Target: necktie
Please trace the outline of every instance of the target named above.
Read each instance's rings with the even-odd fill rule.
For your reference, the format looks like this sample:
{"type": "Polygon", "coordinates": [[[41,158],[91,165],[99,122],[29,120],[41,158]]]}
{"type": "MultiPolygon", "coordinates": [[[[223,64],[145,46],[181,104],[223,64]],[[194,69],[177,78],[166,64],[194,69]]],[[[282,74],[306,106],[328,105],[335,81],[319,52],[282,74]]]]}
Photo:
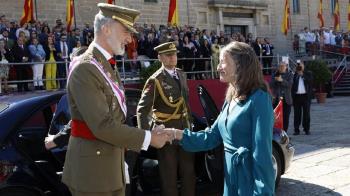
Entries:
{"type": "Polygon", "coordinates": [[[108,62],[111,64],[113,71],[115,68],[116,62],[114,58],[113,57],[109,59],[108,58],[108,62]]]}
{"type": "Polygon", "coordinates": [[[113,57],[108,60],[108,61],[111,65],[115,65],[116,63],[115,59],[113,57]]]}
{"type": "Polygon", "coordinates": [[[177,83],[180,88],[180,82],[176,72],[175,70],[172,75],[172,76],[177,83]]]}
{"type": "Polygon", "coordinates": [[[66,48],[65,42],[62,42],[62,47],[63,47],[62,51],[63,55],[61,56],[66,57],[67,57],[66,51],[67,53],[66,48]]]}

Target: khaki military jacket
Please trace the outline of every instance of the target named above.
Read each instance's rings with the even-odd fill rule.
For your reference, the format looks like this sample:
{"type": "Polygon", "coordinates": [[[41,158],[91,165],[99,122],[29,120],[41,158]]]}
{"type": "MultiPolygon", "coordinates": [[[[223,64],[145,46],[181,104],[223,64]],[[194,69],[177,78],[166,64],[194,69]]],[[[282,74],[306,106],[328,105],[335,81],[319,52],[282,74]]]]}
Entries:
{"type": "Polygon", "coordinates": [[[90,63],[92,58],[94,58],[103,65],[104,71],[115,81],[121,84],[119,75],[116,77],[109,63],[98,49],[91,44],[87,51],[83,54],[78,64],[73,70],[68,80],[67,90],[72,119],[84,121],[97,139],[98,140],[88,140],[71,136],[69,141],[62,179],[64,183],[76,190],[86,192],[106,192],[118,190],[125,186],[124,163],[124,149],[126,148],[137,151],[141,150],[145,135],[145,131],[137,128],[130,127],[124,124],[125,118],[117,99],[113,94],[112,90],[103,76],[94,65],[90,63]]]}
{"type": "MultiPolygon", "coordinates": [[[[191,114],[190,109],[188,106],[189,99],[188,95],[189,95],[186,76],[184,72],[180,69],[176,69],[180,83],[180,87],[174,78],[167,72],[163,66],[153,74],[146,82],[145,86],[143,90],[142,95],[137,108],[137,119],[138,127],[145,129],[151,129],[150,125],[159,124],[164,124],[165,127],[182,129],[187,128],[191,128],[191,114]],[[173,114],[176,109],[177,108],[169,106],[164,100],[164,96],[166,98],[169,103],[175,104],[179,101],[180,97],[184,97],[184,102],[178,110],[176,114],[178,116],[182,116],[179,118],[173,119],[166,122],[157,121],[154,115],[160,113],[169,115],[173,114]],[[158,80],[164,95],[163,98],[157,88],[156,81],[158,80]]],[[[162,118],[163,120],[166,118],[162,118]]]]}

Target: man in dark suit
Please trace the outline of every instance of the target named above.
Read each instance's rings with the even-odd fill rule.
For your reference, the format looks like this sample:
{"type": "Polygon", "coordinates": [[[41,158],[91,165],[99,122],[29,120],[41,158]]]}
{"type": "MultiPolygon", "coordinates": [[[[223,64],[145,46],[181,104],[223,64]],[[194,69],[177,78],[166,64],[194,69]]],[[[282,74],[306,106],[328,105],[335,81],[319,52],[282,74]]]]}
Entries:
{"type": "MultiPolygon", "coordinates": [[[[148,129],[155,125],[163,124],[167,127],[173,127],[178,129],[191,128],[190,110],[188,104],[188,88],[185,73],[176,67],[177,63],[177,49],[174,43],[168,42],[154,48],[158,53],[158,58],[162,63],[162,67],[155,72],[147,81],[137,108],[137,120],[139,128],[148,129]],[[152,119],[148,118],[151,113],[152,119]]],[[[162,196],[179,196],[177,195],[191,196],[195,196],[195,181],[194,158],[194,154],[183,150],[179,144],[175,143],[165,145],[162,149],[158,150],[158,154],[161,189],[162,196]],[[178,194],[177,185],[177,179],[178,173],[182,181],[181,194],[178,194]]]]}
{"type": "Polygon", "coordinates": [[[14,45],[15,41],[14,43],[14,40],[10,39],[9,36],[9,31],[7,29],[3,29],[2,31],[3,39],[5,43],[6,48],[8,49],[12,49],[14,45]]]}
{"type": "MultiPolygon", "coordinates": [[[[27,63],[29,59],[29,51],[24,42],[23,38],[18,38],[17,42],[14,46],[11,52],[12,52],[13,58],[15,63],[27,63]]],[[[20,80],[28,80],[29,78],[28,73],[28,69],[30,68],[29,64],[17,64],[16,66],[15,64],[16,74],[17,78],[15,79],[19,81],[17,84],[17,91],[20,92],[24,90],[25,91],[29,91],[28,84],[27,82],[23,82],[20,80]]]]}
{"type": "Polygon", "coordinates": [[[292,135],[297,135],[301,134],[299,129],[301,122],[301,118],[302,120],[302,124],[305,134],[308,135],[310,134],[310,110],[312,91],[312,82],[313,78],[312,73],[308,71],[304,71],[304,64],[299,61],[297,63],[296,71],[294,75],[293,81],[292,92],[294,111],[294,134],[292,135]]]}
{"type": "Polygon", "coordinates": [[[140,13],[138,11],[122,7],[104,3],[98,3],[100,11],[95,17],[94,26],[95,36],[94,40],[85,53],[71,63],[70,72],[68,78],[67,92],[69,104],[71,112],[71,134],[68,145],[63,173],[62,180],[69,188],[73,196],[84,196],[88,195],[101,196],[125,196],[126,175],[124,161],[124,152],[126,148],[136,151],[147,150],[149,145],[160,148],[170,139],[166,134],[160,133],[156,130],[151,132],[128,126],[125,123],[127,110],[125,101],[124,90],[121,79],[118,72],[114,73],[108,60],[114,55],[123,55],[125,51],[125,45],[131,42],[131,38],[132,32],[137,33],[133,26],[140,13]]]}
{"type": "Polygon", "coordinates": [[[262,58],[264,71],[264,74],[266,74],[270,75],[271,73],[272,64],[273,56],[273,52],[274,46],[271,44],[269,39],[268,38],[264,38],[264,44],[262,46],[263,53],[262,54],[262,58]]]}
{"type": "Polygon", "coordinates": [[[59,79],[60,89],[64,89],[66,86],[66,81],[67,73],[66,75],[67,62],[65,62],[69,59],[69,55],[71,51],[71,48],[67,41],[67,36],[64,34],[62,34],[60,38],[60,41],[58,41],[55,43],[55,47],[57,55],[57,61],[61,62],[57,64],[57,75],[59,79]]]}

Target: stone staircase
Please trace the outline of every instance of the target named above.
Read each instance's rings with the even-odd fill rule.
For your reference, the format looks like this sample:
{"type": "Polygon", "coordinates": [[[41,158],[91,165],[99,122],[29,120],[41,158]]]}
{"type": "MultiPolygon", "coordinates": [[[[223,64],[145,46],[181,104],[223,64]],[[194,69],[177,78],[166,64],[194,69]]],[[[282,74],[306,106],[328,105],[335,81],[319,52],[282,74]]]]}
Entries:
{"type": "Polygon", "coordinates": [[[336,95],[350,95],[350,71],[349,69],[336,85],[333,90],[333,94],[336,95]]]}

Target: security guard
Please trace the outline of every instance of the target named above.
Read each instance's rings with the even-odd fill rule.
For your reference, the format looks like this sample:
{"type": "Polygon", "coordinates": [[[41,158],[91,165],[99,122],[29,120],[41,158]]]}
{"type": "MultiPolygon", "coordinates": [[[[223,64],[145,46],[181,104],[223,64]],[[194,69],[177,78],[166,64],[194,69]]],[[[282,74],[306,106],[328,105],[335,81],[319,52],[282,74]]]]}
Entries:
{"type": "MultiPolygon", "coordinates": [[[[155,125],[164,124],[165,127],[182,129],[187,128],[191,128],[191,124],[190,110],[188,106],[188,88],[186,80],[186,76],[184,72],[176,67],[177,63],[177,50],[175,44],[171,42],[166,42],[154,48],[158,53],[158,60],[162,63],[162,67],[153,74],[147,81],[144,87],[137,109],[137,120],[139,128],[148,129],[155,125]]],[[[177,173],[182,178],[181,195],[187,196],[191,196],[195,195],[195,181],[194,158],[194,154],[183,150],[177,143],[165,145],[163,148],[158,150],[158,156],[161,181],[161,193],[165,196],[178,196],[177,183],[177,173]]]]}

